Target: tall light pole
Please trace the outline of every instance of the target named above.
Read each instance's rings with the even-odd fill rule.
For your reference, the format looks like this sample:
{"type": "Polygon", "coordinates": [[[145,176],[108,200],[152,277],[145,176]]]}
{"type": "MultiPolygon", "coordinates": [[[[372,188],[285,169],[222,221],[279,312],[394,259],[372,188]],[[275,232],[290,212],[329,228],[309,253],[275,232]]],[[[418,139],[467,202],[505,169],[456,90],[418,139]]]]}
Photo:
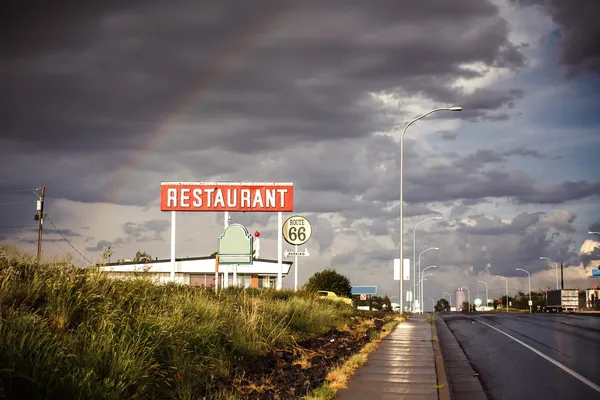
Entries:
{"type": "Polygon", "coordinates": [[[556,287],[558,291],[559,288],[558,271],[558,264],[554,261],[551,259],[547,257],[540,257],[541,260],[547,260],[553,263],[554,263],[555,269],[556,287]]]}
{"type": "MultiPolygon", "coordinates": [[[[439,111],[462,111],[462,107],[442,107],[440,108],[436,108],[425,113],[419,116],[407,123],[402,132],[400,142],[400,199],[399,207],[400,229],[399,245],[400,247],[399,252],[401,269],[402,269],[404,257],[403,246],[403,171],[404,138],[407,131],[408,127],[417,121],[428,116],[429,115],[439,111]]],[[[400,294],[403,294],[403,278],[401,275],[399,283],[400,294]]],[[[403,297],[400,301],[401,310],[404,311],[403,302],[403,297]]]]}
{"type": "Polygon", "coordinates": [[[449,299],[449,304],[451,308],[451,294],[447,292],[444,292],[442,293],[448,295],[449,299]]]}
{"type": "Polygon", "coordinates": [[[488,286],[486,282],[480,280],[477,282],[483,283],[485,285],[486,289],[486,296],[485,311],[487,311],[488,303],[488,298],[489,300],[488,293],[488,286]]]}
{"type": "Polygon", "coordinates": [[[531,315],[532,311],[532,307],[531,288],[531,276],[529,272],[524,269],[520,268],[516,268],[516,270],[522,271],[527,273],[528,274],[529,282],[529,312],[531,315]]]}
{"type": "Polygon", "coordinates": [[[432,301],[432,313],[435,312],[435,300],[432,298],[428,298],[430,297],[426,298],[432,301]]]}
{"type": "MultiPolygon", "coordinates": [[[[426,274],[422,276],[420,280],[421,292],[421,297],[423,293],[422,291],[423,287],[423,282],[427,279],[424,279],[425,277],[434,275],[431,272],[430,274],[426,274]]],[[[423,314],[424,310],[424,307],[423,302],[424,302],[423,298],[420,298],[420,314],[423,314]]]]}
{"type": "Polygon", "coordinates": [[[509,304],[508,295],[508,281],[506,277],[502,276],[496,276],[497,278],[501,278],[505,280],[506,286],[506,310],[508,313],[508,302],[509,304]]]}
{"type": "MultiPolygon", "coordinates": [[[[439,216],[435,216],[437,217],[431,217],[424,220],[416,224],[413,229],[413,248],[412,246],[413,252],[413,284],[416,284],[418,278],[416,275],[416,230],[418,226],[428,221],[433,220],[440,220],[443,218],[439,216]]],[[[413,302],[413,312],[414,310],[414,300],[413,302]]]]}
{"type": "MultiPolygon", "coordinates": [[[[424,301],[423,294],[423,282],[421,282],[420,291],[420,301],[422,305],[424,301]]],[[[430,265],[432,266],[429,266],[422,270],[421,276],[427,269],[432,268],[436,268],[438,267],[434,265],[430,265]]]]}
{"type": "MultiPolygon", "coordinates": [[[[418,261],[419,267],[418,276],[421,276],[421,267],[420,263],[421,257],[425,252],[432,250],[439,250],[439,248],[437,247],[431,247],[424,250],[420,253],[418,257],[418,261]]],[[[420,285],[419,283],[415,289],[418,291],[418,297],[417,297],[420,301],[421,296],[420,295],[420,285]]],[[[419,306],[422,307],[422,304],[419,306]]]]}
{"type": "Polygon", "coordinates": [[[469,313],[471,310],[471,300],[470,291],[468,287],[461,287],[460,289],[462,290],[463,289],[467,290],[468,294],[468,299],[469,313]]]}

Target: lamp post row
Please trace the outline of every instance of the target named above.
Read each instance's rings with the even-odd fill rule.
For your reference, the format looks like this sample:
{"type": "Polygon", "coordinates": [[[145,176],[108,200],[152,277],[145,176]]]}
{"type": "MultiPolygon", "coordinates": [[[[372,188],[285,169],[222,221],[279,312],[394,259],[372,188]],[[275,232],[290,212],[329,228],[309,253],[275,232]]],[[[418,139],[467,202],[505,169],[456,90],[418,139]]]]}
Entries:
{"type": "MultiPolygon", "coordinates": [[[[404,226],[403,221],[403,201],[404,145],[404,138],[409,127],[414,123],[436,112],[443,111],[462,111],[462,107],[442,107],[433,109],[423,114],[408,122],[403,129],[400,140],[400,201],[399,206],[400,228],[399,248],[400,256],[400,264],[402,269],[404,257],[404,248],[403,250],[404,239],[403,230],[404,226]]],[[[439,250],[439,248],[429,248],[419,254],[418,262],[419,264],[419,280],[416,274],[416,266],[415,262],[416,250],[416,230],[419,225],[431,220],[441,220],[440,216],[428,218],[416,224],[413,229],[413,283],[412,287],[415,291],[415,296],[412,297],[412,310],[415,311],[415,299],[420,298],[421,313],[423,309],[423,277],[420,268],[420,257],[425,251],[432,250],[439,250]],[[417,297],[417,290],[418,292],[419,297],[417,297]]],[[[400,302],[400,309],[404,311],[404,286],[404,281],[403,276],[400,276],[399,284],[400,302]]],[[[558,280],[558,264],[554,261],[547,257],[539,257],[542,259],[550,261],[554,263],[556,284],[557,289],[559,289],[558,280]]],[[[529,272],[518,267],[517,270],[521,270],[527,273],[529,278],[529,295],[530,313],[531,311],[531,276],[529,272]]],[[[508,311],[508,283],[507,278],[500,276],[496,276],[506,280],[506,308],[508,311]]],[[[487,283],[480,281],[486,285],[486,308],[488,299],[487,288],[487,283]]],[[[600,232],[588,231],[589,234],[600,234],[600,232]]]]}

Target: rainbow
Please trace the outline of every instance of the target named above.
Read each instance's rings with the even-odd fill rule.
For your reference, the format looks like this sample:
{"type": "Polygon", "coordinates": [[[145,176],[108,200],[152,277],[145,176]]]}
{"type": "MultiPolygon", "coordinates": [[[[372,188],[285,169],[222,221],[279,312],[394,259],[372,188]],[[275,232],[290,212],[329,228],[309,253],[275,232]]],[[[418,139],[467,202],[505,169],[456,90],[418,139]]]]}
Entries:
{"type": "MultiPolygon", "coordinates": [[[[175,133],[172,128],[178,120],[184,117],[192,107],[200,102],[204,93],[240,65],[245,57],[261,40],[267,34],[282,21],[299,0],[282,1],[278,7],[268,10],[241,39],[231,44],[220,58],[215,59],[208,72],[202,75],[197,83],[193,85],[193,90],[182,97],[172,109],[151,132],[148,139],[140,150],[135,152],[131,161],[131,167],[118,175],[110,186],[114,189],[107,193],[107,201],[117,203],[122,198],[123,192],[135,179],[138,173],[142,171],[148,164],[150,155],[157,151],[167,138],[175,133]]],[[[158,197],[160,182],[156,183],[158,197]]]]}

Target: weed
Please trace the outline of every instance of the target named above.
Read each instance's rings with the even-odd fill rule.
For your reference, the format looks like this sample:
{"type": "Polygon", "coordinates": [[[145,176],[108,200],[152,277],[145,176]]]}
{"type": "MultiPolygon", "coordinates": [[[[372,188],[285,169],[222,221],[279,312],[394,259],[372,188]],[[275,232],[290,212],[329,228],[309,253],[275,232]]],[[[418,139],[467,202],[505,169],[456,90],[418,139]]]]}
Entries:
{"type": "Polygon", "coordinates": [[[351,308],[320,301],[311,293],[290,291],[229,289],[219,290],[184,286],[171,283],[158,285],[141,273],[133,273],[125,279],[115,279],[93,268],[76,268],[68,260],[39,263],[32,257],[0,248],[0,307],[0,386],[7,397],[34,398],[87,398],[117,399],[137,397],[142,398],[211,398],[234,399],[234,395],[225,392],[211,393],[213,382],[231,377],[235,372],[235,359],[265,354],[270,351],[292,347],[297,340],[321,334],[334,327],[349,323],[354,312],[351,308]]]}

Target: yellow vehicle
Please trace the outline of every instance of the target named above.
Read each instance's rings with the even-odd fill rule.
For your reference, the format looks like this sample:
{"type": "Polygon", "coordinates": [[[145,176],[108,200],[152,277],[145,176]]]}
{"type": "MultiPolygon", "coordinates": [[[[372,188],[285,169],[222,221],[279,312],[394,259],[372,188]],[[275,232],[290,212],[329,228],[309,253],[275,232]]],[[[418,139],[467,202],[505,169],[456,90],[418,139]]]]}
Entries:
{"type": "Polygon", "coordinates": [[[318,291],[317,293],[319,297],[325,299],[335,301],[339,301],[349,305],[353,305],[352,299],[338,296],[337,295],[336,293],[329,291],[318,291]]]}

